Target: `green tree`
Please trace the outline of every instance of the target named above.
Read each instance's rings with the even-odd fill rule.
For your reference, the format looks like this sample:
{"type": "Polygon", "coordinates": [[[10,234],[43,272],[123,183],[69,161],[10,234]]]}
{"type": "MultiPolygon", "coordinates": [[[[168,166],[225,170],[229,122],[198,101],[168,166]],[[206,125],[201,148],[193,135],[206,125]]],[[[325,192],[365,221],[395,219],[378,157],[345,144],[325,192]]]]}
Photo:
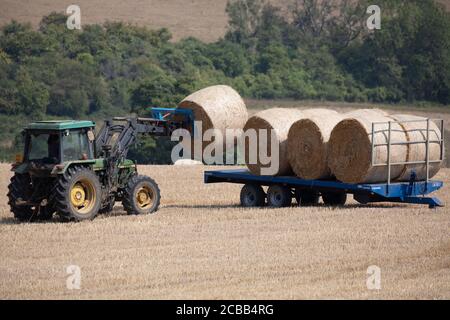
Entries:
{"type": "Polygon", "coordinates": [[[208,54],[215,68],[224,72],[227,77],[236,77],[250,71],[250,67],[248,59],[246,50],[241,46],[231,42],[225,41],[219,41],[218,43],[211,45],[208,54]]]}
{"type": "Polygon", "coordinates": [[[21,24],[15,21],[13,21],[2,28],[2,35],[0,39],[0,49],[16,62],[18,62],[30,56],[38,56],[50,50],[51,50],[51,42],[41,33],[33,31],[29,24],[21,24]]]}
{"type": "Polygon", "coordinates": [[[262,18],[262,11],[266,2],[263,0],[230,0],[227,4],[226,9],[229,19],[229,31],[227,35],[227,39],[240,44],[250,47],[256,44],[254,42],[258,26],[259,26],[262,18]]]}
{"type": "Polygon", "coordinates": [[[175,92],[176,80],[170,76],[166,75],[160,75],[148,78],[147,78],[140,81],[133,90],[131,96],[131,104],[133,108],[133,111],[145,113],[148,107],[167,107],[175,105],[179,102],[173,99],[175,92]]]}
{"type": "Polygon", "coordinates": [[[81,63],[75,60],[66,59],[61,61],[58,65],[55,71],[57,80],[50,86],[50,100],[47,111],[50,115],[67,116],[78,118],[82,116],[108,107],[110,99],[108,87],[102,78],[97,77],[94,70],[88,66],[81,63]]]}
{"type": "Polygon", "coordinates": [[[17,79],[17,96],[15,100],[17,104],[17,113],[27,114],[33,118],[42,118],[45,114],[47,106],[49,102],[49,93],[44,85],[38,82],[32,80],[29,75],[25,70],[20,70],[17,79]]]}
{"type": "Polygon", "coordinates": [[[397,102],[405,99],[409,101],[418,100],[438,101],[442,103],[449,103],[450,45],[450,15],[442,7],[432,0],[420,1],[398,1],[392,2],[384,1],[385,9],[389,13],[384,16],[382,29],[370,34],[361,42],[357,42],[353,44],[339,55],[339,60],[352,75],[370,89],[380,88],[371,92],[378,102],[386,101],[397,102]]]}

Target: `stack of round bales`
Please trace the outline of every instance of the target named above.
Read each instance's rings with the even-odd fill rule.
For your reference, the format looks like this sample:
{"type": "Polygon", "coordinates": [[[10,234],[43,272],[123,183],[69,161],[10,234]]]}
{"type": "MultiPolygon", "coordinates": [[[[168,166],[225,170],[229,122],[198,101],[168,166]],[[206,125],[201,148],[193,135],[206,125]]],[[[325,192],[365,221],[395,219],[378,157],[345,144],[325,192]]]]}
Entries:
{"type": "Polygon", "coordinates": [[[399,181],[409,181],[413,173],[415,174],[417,180],[425,180],[427,177],[427,170],[426,163],[416,163],[419,162],[425,162],[427,158],[427,145],[425,141],[428,139],[429,141],[428,160],[432,161],[429,165],[429,178],[431,178],[437,174],[441,167],[441,146],[440,142],[441,138],[441,132],[437,125],[432,121],[430,120],[428,126],[426,118],[410,115],[401,114],[391,116],[395,121],[399,121],[406,134],[407,140],[409,143],[407,147],[407,162],[412,162],[414,163],[405,165],[402,174],[396,179],[399,181]]]}
{"type": "MultiPolygon", "coordinates": [[[[376,164],[388,164],[388,122],[395,120],[382,111],[378,110],[361,109],[349,113],[345,115],[345,119],[338,123],[332,131],[329,144],[328,164],[332,172],[338,180],[348,183],[368,183],[383,182],[387,181],[388,175],[388,166],[376,166],[376,164]],[[372,142],[374,145],[373,164],[372,161],[372,142]],[[372,126],[374,126],[374,134],[372,137],[372,126]]],[[[408,148],[407,145],[401,145],[395,144],[391,146],[390,157],[392,163],[398,163],[407,161],[408,148]]],[[[398,143],[407,142],[407,137],[404,130],[401,125],[392,122],[391,127],[391,143],[398,143]]],[[[404,171],[404,165],[393,165],[391,168],[391,179],[394,180],[400,177],[404,171]]]]}
{"type": "Polygon", "coordinates": [[[260,129],[266,129],[266,150],[262,150],[262,154],[267,155],[273,160],[278,160],[277,170],[271,175],[290,175],[293,173],[288,156],[289,151],[288,138],[288,134],[293,124],[302,119],[308,118],[313,115],[325,115],[335,112],[324,109],[314,109],[304,110],[277,108],[274,108],[259,112],[251,117],[249,119],[244,127],[244,133],[245,161],[251,173],[258,175],[263,174],[261,169],[267,169],[273,165],[273,162],[267,163],[260,158],[260,148],[265,146],[260,142],[260,129]],[[271,154],[272,150],[271,131],[275,132],[275,138],[278,148],[278,158],[271,154]],[[256,141],[250,142],[250,129],[256,130],[256,141]],[[252,159],[251,155],[254,155],[252,159]]]}
{"type": "MultiPolygon", "coordinates": [[[[425,163],[416,163],[426,161],[427,155],[427,119],[409,115],[396,115],[390,116],[379,110],[358,110],[347,114],[344,119],[336,125],[331,134],[328,161],[329,167],[338,180],[349,183],[367,183],[386,182],[388,178],[388,165],[389,121],[391,121],[391,138],[390,160],[392,164],[391,169],[391,181],[409,181],[414,173],[417,180],[427,179],[427,168],[425,163]],[[371,155],[372,144],[374,145],[373,164],[371,155]],[[375,130],[372,137],[372,126],[375,130]],[[378,164],[384,164],[384,166],[375,166],[378,164]]],[[[428,153],[429,160],[434,161],[429,167],[429,178],[433,177],[440,169],[441,150],[440,146],[441,132],[434,122],[430,121],[428,134],[430,143],[428,153]]]]}
{"type": "Polygon", "coordinates": [[[328,166],[328,145],[332,130],[343,119],[342,115],[335,111],[326,109],[313,109],[305,112],[305,118],[296,121],[291,127],[288,134],[288,159],[294,173],[299,177],[303,179],[323,179],[330,178],[332,174],[328,166]]]}
{"type": "MultiPolygon", "coordinates": [[[[234,147],[237,139],[233,139],[233,141],[225,141],[226,134],[226,130],[230,129],[234,130],[238,129],[242,130],[248,118],[247,108],[241,96],[231,87],[224,85],[217,85],[202,89],[190,95],[181,101],[178,107],[182,109],[189,109],[193,110],[195,121],[200,121],[201,125],[197,127],[197,131],[203,134],[210,129],[215,129],[220,133],[224,140],[219,141],[217,137],[214,143],[223,143],[224,149],[234,147]]],[[[195,136],[195,138],[203,151],[211,142],[203,141],[202,136],[195,136]]],[[[193,141],[193,145],[196,143],[193,141]]]]}

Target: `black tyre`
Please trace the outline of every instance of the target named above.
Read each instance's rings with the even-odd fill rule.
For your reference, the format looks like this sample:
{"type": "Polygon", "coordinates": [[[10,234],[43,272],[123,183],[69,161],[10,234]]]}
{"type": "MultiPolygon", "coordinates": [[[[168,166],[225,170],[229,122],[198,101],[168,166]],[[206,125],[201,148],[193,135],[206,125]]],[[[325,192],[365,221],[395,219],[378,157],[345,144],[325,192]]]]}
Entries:
{"type": "Polygon", "coordinates": [[[266,196],[264,192],[262,187],[258,185],[248,184],[247,184],[241,189],[240,198],[241,206],[246,207],[261,207],[265,205],[265,200],[266,196]]]}
{"type": "Polygon", "coordinates": [[[301,206],[314,206],[318,204],[319,203],[320,195],[317,191],[305,190],[300,189],[296,189],[295,192],[295,197],[298,205],[301,206]]]}
{"type": "Polygon", "coordinates": [[[11,179],[11,181],[8,187],[9,190],[8,195],[8,201],[11,211],[14,215],[14,217],[20,221],[26,222],[43,221],[49,220],[52,218],[55,211],[51,205],[41,206],[18,205],[18,202],[23,201],[29,201],[33,193],[33,187],[30,176],[27,174],[15,174],[11,179]]]}
{"type": "Polygon", "coordinates": [[[18,202],[23,201],[27,201],[31,196],[32,192],[32,188],[30,176],[27,174],[15,174],[11,179],[8,188],[9,191],[7,195],[8,197],[8,202],[11,211],[16,219],[20,221],[29,221],[29,222],[37,220],[37,214],[32,206],[28,206],[18,205],[18,202]]]}
{"type": "Polygon", "coordinates": [[[346,202],[347,198],[347,194],[344,192],[325,192],[323,193],[322,194],[322,198],[325,204],[325,205],[332,206],[344,206],[346,202]]]}
{"type": "Polygon", "coordinates": [[[272,185],[274,186],[270,186],[267,192],[267,198],[268,206],[276,208],[280,208],[290,206],[292,202],[292,196],[291,189],[287,187],[279,185],[272,185]]]}
{"type": "Polygon", "coordinates": [[[352,197],[354,197],[354,201],[355,200],[360,204],[365,205],[371,202],[371,197],[369,195],[363,194],[356,194],[352,197]]]}
{"type": "Polygon", "coordinates": [[[160,192],[159,188],[157,184],[154,180],[149,177],[141,175],[136,175],[130,179],[124,191],[124,194],[122,202],[124,208],[129,215],[150,214],[155,212],[158,210],[160,203],[160,192]]]}
{"type": "Polygon", "coordinates": [[[80,221],[93,219],[97,214],[101,205],[101,186],[98,178],[94,172],[88,168],[82,167],[71,167],[57,181],[53,201],[57,214],[64,220],[71,220],[80,221]]]}

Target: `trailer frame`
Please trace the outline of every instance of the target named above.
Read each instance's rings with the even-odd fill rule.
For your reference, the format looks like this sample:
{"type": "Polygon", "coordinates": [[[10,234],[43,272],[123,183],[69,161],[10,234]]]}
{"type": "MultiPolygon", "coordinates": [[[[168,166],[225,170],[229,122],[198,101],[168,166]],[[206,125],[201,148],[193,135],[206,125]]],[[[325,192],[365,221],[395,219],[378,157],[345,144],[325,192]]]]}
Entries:
{"type": "Polygon", "coordinates": [[[206,184],[219,183],[228,183],[248,185],[267,186],[278,185],[292,189],[297,189],[305,191],[314,191],[322,194],[328,192],[337,192],[349,194],[353,194],[358,202],[362,204],[381,202],[389,202],[427,205],[431,208],[442,207],[443,203],[436,197],[427,197],[426,195],[438,190],[443,186],[443,181],[421,181],[411,182],[364,184],[350,184],[337,181],[323,180],[305,180],[289,176],[255,176],[245,169],[240,170],[205,171],[204,175],[204,181],[206,184]]]}

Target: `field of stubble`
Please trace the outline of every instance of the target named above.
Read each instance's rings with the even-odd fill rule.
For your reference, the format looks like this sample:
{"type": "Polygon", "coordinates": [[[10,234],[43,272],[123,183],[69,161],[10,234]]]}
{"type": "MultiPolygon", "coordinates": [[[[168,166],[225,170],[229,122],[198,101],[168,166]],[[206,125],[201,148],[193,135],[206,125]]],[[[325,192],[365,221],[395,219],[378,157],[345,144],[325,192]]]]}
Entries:
{"type": "MultiPolygon", "coordinates": [[[[162,207],[155,216],[126,216],[119,203],[111,215],[98,217],[91,222],[61,224],[56,220],[48,223],[18,224],[13,220],[6,204],[6,190],[10,174],[8,165],[0,165],[0,298],[53,299],[129,298],[144,299],[226,299],[257,298],[261,299],[346,298],[368,299],[391,298],[450,299],[450,212],[445,208],[431,210],[426,207],[407,205],[383,205],[360,207],[352,201],[346,208],[334,209],[324,207],[279,209],[243,209],[238,207],[239,185],[203,185],[202,180],[203,167],[142,166],[140,172],[154,177],[159,182],[162,193],[162,207]],[[81,269],[81,290],[68,290],[66,286],[67,265],[78,265],[81,269]],[[381,290],[373,291],[367,289],[367,268],[373,264],[381,268],[381,290]]],[[[446,181],[446,187],[437,194],[450,204],[450,170],[445,169],[437,177],[446,181]]]]}

